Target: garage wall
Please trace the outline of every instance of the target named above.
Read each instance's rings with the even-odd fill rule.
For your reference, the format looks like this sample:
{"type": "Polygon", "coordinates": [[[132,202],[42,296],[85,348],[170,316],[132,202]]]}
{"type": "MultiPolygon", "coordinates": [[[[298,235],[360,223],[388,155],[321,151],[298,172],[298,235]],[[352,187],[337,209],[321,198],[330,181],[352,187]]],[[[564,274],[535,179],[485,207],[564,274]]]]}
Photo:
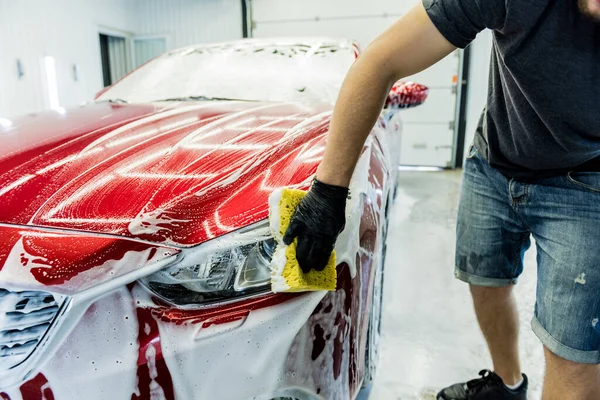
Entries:
{"type": "Polygon", "coordinates": [[[283,34],[287,36],[304,36],[321,35],[333,37],[349,38],[349,31],[353,34],[350,38],[355,40],[364,48],[407,10],[416,1],[412,0],[375,0],[371,1],[353,0],[251,0],[252,16],[255,22],[253,29],[253,36],[260,37],[278,36],[283,34]]]}
{"type": "MultiPolygon", "coordinates": [[[[324,36],[348,38],[357,40],[363,49],[402,15],[406,13],[418,0],[256,0],[252,0],[253,36],[258,37],[287,36],[324,36]]],[[[457,98],[455,80],[458,73],[461,59],[461,52],[457,51],[427,70],[408,79],[427,85],[430,89],[429,98],[423,106],[402,112],[404,127],[401,148],[401,163],[407,165],[420,165],[445,167],[453,165],[455,138],[453,122],[455,118],[457,98]]]]}
{"type": "Polygon", "coordinates": [[[99,32],[133,37],[137,35],[168,35],[168,48],[175,48],[197,43],[238,39],[242,37],[241,12],[241,1],[237,0],[16,0],[0,0],[0,119],[49,108],[45,74],[44,56],[54,57],[60,107],[69,107],[91,100],[103,86],[99,39],[99,32]],[[17,72],[17,59],[21,60],[24,76],[19,79],[17,72]],[[73,70],[77,64],[77,81],[73,70]]]}
{"type": "Polygon", "coordinates": [[[242,13],[240,0],[135,0],[137,11],[137,27],[136,34],[141,35],[166,35],[168,39],[168,47],[172,49],[194,44],[217,41],[234,40],[242,37],[242,13]]]}
{"type": "Polygon", "coordinates": [[[129,0],[104,0],[100,3],[93,0],[0,0],[0,117],[6,117],[48,108],[48,100],[44,67],[43,62],[44,56],[52,56],[55,60],[58,94],[61,106],[72,106],[91,99],[102,86],[102,77],[98,33],[99,25],[116,30],[131,31],[135,22],[135,4],[129,0]],[[16,59],[22,62],[24,75],[20,80],[17,75],[16,59]],[[78,81],[74,80],[73,65],[78,65],[78,81]]]}

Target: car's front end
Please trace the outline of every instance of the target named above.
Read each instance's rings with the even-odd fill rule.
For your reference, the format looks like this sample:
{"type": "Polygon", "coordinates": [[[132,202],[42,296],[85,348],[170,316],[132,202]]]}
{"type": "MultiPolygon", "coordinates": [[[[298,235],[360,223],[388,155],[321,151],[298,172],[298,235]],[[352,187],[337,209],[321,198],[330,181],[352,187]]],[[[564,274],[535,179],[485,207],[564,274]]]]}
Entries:
{"type": "MultiPolygon", "coordinates": [[[[368,175],[362,174],[357,184],[353,218],[345,242],[346,261],[339,266],[340,289],[337,293],[270,294],[270,259],[274,246],[267,226],[268,196],[274,188],[285,186],[307,188],[322,155],[331,109],[327,106],[234,102],[188,102],[145,108],[132,118],[134,106],[101,103],[68,112],[46,142],[57,144],[33,158],[25,150],[1,157],[3,208],[0,212],[0,281],[5,295],[0,322],[3,356],[0,386],[5,399],[35,399],[49,392],[56,399],[80,399],[133,398],[197,399],[347,398],[359,389],[364,348],[357,345],[362,297],[354,278],[363,268],[355,259],[362,245],[358,233],[365,198],[373,208],[382,206],[382,188],[366,191],[368,175]],[[102,110],[111,118],[125,117],[110,127],[76,132],[71,128],[102,110]]],[[[365,260],[372,260],[377,226],[362,227],[368,239],[365,260]]],[[[385,170],[385,158],[378,147],[365,151],[363,171],[367,171],[371,156],[378,158],[385,170]]],[[[15,123],[13,140],[28,140],[30,123],[15,123]]],[[[381,171],[376,186],[385,184],[385,171],[381,171]]]]}
{"type": "MultiPolygon", "coordinates": [[[[21,337],[12,337],[10,347],[13,355],[4,354],[2,380],[3,398],[18,399],[80,399],[84,396],[89,399],[245,399],[272,394],[272,399],[281,396],[287,391],[302,390],[308,395],[315,392],[301,385],[284,384],[288,374],[289,351],[297,335],[323,297],[323,293],[300,295],[256,295],[234,303],[226,303],[205,307],[180,308],[161,301],[141,282],[119,287],[95,298],[85,298],[87,293],[77,294],[50,301],[51,294],[40,291],[12,292],[4,291],[3,299],[22,298],[47,304],[45,309],[38,308],[18,326],[4,325],[3,337],[13,329],[20,329],[21,337]],[[36,316],[46,312],[48,321],[43,323],[36,316]],[[19,352],[27,347],[32,347],[31,353],[19,352]]],[[[14,318],[15,313],[30,311],[31,305],[22,310],[16,305],[3,309],[4,318],[14,318]]]]}

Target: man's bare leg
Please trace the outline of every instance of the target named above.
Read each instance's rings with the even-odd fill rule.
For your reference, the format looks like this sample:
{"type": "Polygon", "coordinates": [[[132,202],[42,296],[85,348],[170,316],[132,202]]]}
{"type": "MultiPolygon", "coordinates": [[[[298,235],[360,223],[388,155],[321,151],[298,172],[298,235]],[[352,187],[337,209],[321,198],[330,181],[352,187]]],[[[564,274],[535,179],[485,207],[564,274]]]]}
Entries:
{"type": "Polygon", "coordinates": [[[579,364],[560,358],[544,347],[546,359],[546,371],[543,394],[543,400],[596,400],[600,399],[600,366],[588,364],[579,364]]]}
{"type": "Polygon", "coordinates": [[[476,313],[480,328],[487,342],[493,360],[494,372],[501,377],[505,385],[515,385],[522,379],[518,350],[519,318],[515,300],[512,292],[513,286],[497,288],[475,286],[471,285],[470,287],[476,313]]]}

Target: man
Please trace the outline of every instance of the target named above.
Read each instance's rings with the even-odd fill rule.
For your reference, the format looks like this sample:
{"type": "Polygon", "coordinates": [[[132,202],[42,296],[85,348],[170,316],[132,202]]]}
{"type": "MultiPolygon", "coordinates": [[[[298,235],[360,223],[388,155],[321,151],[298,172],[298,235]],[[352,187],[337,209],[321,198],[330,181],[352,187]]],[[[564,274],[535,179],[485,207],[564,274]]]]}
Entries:
{"type": "Polygon", "coordinates": [[[303,200],[286,235],[287,242],[298,236],[298,260],[304,269],[322,269],[344,224],[344,207],[351,175],[365,141],[394,82],[425,69],[457,48],[463,48],[484,28],[494,32],[488,101],[466,163],[457,226],[456,277],[470,284],[476,314],[493,360],[494,372],[483,372],[480,378],[441,390],[438,399],[526,399],[527,379],[520,369],[517,344],[519,325],[512,288],[523,268],[523,254],[530,244],[530,235],[536,239],[538,254],[537,303],[532,328],[546,348],[546,371],[543,400],[600,400],[600,236],[600,23],[600,0],[424,0],[373,42],[348,73],[333,114],[325,155],[309,194],[303,200]]]}

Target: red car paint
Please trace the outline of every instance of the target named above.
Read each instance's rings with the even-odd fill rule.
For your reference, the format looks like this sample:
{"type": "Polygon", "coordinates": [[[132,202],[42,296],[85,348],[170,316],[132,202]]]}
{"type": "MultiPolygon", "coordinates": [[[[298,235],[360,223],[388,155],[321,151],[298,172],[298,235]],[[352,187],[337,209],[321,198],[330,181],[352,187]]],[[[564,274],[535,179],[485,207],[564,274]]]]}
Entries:
{"type": "Polygon", "coordinates": [[[138,379],[137,393],[133,393],[131,400],[142,400],[152,398],[152,386],[151,384],[154,380],[162,389],[165,400],[175,400],[172,379],[168,368],[163,357],[160,341],[160,337],[157,323],[152,317],[150,309],[144,308],[136,308],[139,326],[139,348],[138,369],[137,373],[138,379]],[[151,372],[148,365],[149,360],[146,353],[150,350],[155,356],[156,371],[154,372],[155,376],[151,376],[151,372]]]}
{"type": "Polygon", "coordinates": [[[200,310],[188,310],[174,309],[170,306],[159,300],[155,300],[158,306],[154,310],[154,315],[164,321],[180,325],[185,323],[196,324],[202,323],[202,328],[207,328],[213,325],[226,323],[246,317],[252,311],[262,308],[274,306],[289,300],[300,294],[292,294],[282,293],[276,294],[270,293],[265,295],[236,302],[232,304],[227,304],[205,308],[200,310]]]}
{"type": "MultiPolygon", "coordinates": [[[[150,107],[129,111],[130,106],[91,105],[68,114],[49,137],[40,137],[35,147],[31,147],[34,135],[30,130],[44,124],[17,124],[10,147],[31,146],[27,151],[13,153],[0,160],[0,178],[4,192],[0,220],[6,224],[0,228],[0,253],[4,259],[17,242],[23,242],[22,266],[41,284],[58,286],[62,292],[71,293],[89,287],[79,284],[73,287],[68,283],[80,273],[122,258],[126,252],[139,252],[151,249],[148,258],[173,255],[184,247],[197,244],[268,217],[267,197],[275,187],[307,183],[321,159],[331,109],[293,105],[242,103],[200,103],[197,110],[187,104],[180,109],[155,106],[155,113],[149,114],[150,107]],[[142,209],[158,222],[139,223],[140,234],[129,228],[142,209]],[[75,230],[103,234],[97,237],[74,232],[75,230]],[[97,120],[110,120],[108,127],[101,128],[97,120]]],[[[140,352],[138,363],[139,394],[132,397],[138,399],[149,398],[147,361],[144,357],[149,345],[155,347],[158,376],[156,380],[163,390],[167,399],[173,399],[170,374],[163,360],[155,318],[178,324],[188,321],[215,324],[231,321],[232,312],[250,313],[257,307],[271,306],[295,296],[282,294],[221,307],[219,311],[191,312],[157,305],[155,309],[138,308],[140,352]],[[144,326],[150,326],[150,333],[145,333],[144,326]]],[[[352,366],[361,363],[356,345],[359,329],[348,330],[345,315],[357,323],[358,315],[351,313],[351,303],[358,304],[360,291],[354,288],[358,281],[350,279],[347,268],[341,268],[339,293],[347,296],[342,309],[334,310],[333,324],[323,333],[333,344],[333,379],[339,378],[343,362],[341,342],[351,343],[352,366]]],[[[361,381],[354,366],[351,382],[353,393],[361,381]]],[[[327,394],[327,378],[323,376],[320,390],[327,394]]],[[[32,283],[23,275],[21,281],[11,282],[25,286],[32,283]]],[[[35,379],[23,387],[34,385],[35,379]]]]}
{"type": "Polygon", "coordinates": [[[21,393],[24,399],[31,398],[38,398],[41,400],[54,400],[54,396],[48,382],[46,378],[43,374],[39,374],[21,387],[21,393]]]}
{"type": "Polygon", "coordinates": [[[91,234],[72,231],[60,231],[0,224],[0,278],[4,286],[42,290],[50,288],[58,293],[73,294],[111,280],[149,264],[163,260],[179,253],[179,249],[130,240],[115,236],[91,234]],[[13,262],[7,259],[11,250],[13,254],[13,262]]]}
{"type": "MultiPolygon", "coordinates": [[[[20,388],[20,393],[23,399],[54,400],[54,396],[52,391],[49,385],[48,381],[44,375],[40,373],[30,380],[23,384],[20,388]]],[[[0,395],[0,399],[5,400],[11,400],[10,396],[3,392],[0,395]]]]}
{"type": "MultiPolygon", "coordinates": [[[[321,142],[327,131],[330,110],[324,107],[308,107],[288,104],[226,103],[188,103],[184,107],[164,108],[147,117],[135,106],[109,106],[105,104],[92,105],[67,115],[49,135],[36,136],[42,123],[17,125],[8,137],[8,148],[30,147],[27,151],[0,154],[0,190],[3,206],[0,210],[0,222],[113,234],[184,247],[197,244],[267,217],[267,197],[273,189],[282,185],[299,184],[314,172],[323,150],[321,142]],[[112,122],[101,128],[97,120],[112,122]],[[136,112],[141,116],[131,119],[136,112]]],[[[46,125],[53,126],[53,118],[46,125]]]]}
{"type": "MultiPolygon", "coordinates": [[[[322,157],[332,106],[245,102],[187,102],[138,105],[92,104],[61,114],[50,112],[14,120],[13,127],[0,132],[5,139],[0,154],[0,285],[74,295],[152,266],[193,246],[267,218],[267,195],[279,186],[306,187],[322,157]]],[[[316,294],[271,294],[199,309],[182,309],[154,298],[138,282],[95,300],[72,330],[43,361],[47,367],[19,387],[23,400],[51,400],[60,392],[66,399],[84,395],[78,388],[97,393],[104,378],[99,369],[116,374],[112,386],[135,373],[135,383],[130,392],[118,392],[123,399],[182,399],[182,393],[196,393],[195,383],[201,379],[198,368],[185,368],[186,351],[174,349],[169,335],[175,333],[200,345],[240,330],[262,318],[276,328],[279,309],[298,310],[316,294]],[[105,337],[91,339],[89,333],[109,328],[114,323],[114,345],[103,345],[105,337]],[[81,345],[95,355],[95,361],[83,363],[77,355],[81,345]],[[62,374],[76,364],[77,377],[62,374]],[[134,363],[121,361],[135,349],[134,363]],[[107,350],[93,353],[93,347],[107,350]]],[[[389,192],[393,189],[389,167],[389,151],[383,129],[374,130],[368,170],[369,193],[363,197],[354,278],[347,263],[338,264],[338,290],[325,295],[293,334],[285,359],[269,359],[273,363],[284,362],[283,374],[278,378],[278,387],[299,387],[327,399],[354,398],[364,377],[366,339],[372,300],[374,270],[379,266],[389,192]]],[[[240,362],[226,363],[225,349],[205,367],[212,370],[226,364],[234,377],[240,362]]],[[[424,100],[426,88],[414,86],[418,93],[412,98],[406,85],[402,92],[414,104],[424,100]]],[[[249,341],[235,357],[261,353],[249,341]]],[[[248,376],[269,372],[248,370],[248,376]]],[[[263,334],[258,340],[274,341],[263,334]]],[[[7,392],[0,394],[3,399],[11,399],[7,392]]],[[[243,387],[243,381],[230,382],[243,387]]]]}
{"type": "MultiPolygon", "coordinates": [[[[149,249],[164,256],[175,254],[180,248],[197,244],[268,217],[267,197],[275,187],[307,183],[321,158],[331,110],[294,105],[239,103],[198,104],[199,110],[189,110],[189,103],[181,113],[177,108],[157,108],[154,114],[143,113],[137,118],[131,118],[130,106],[90,105],[88,115],[85,108],[74,111],[73,120],[67,116],[50,140],[40,140],[37,147],[23,153],[14,153],[0,160],[2,187],[12,189],[2,194],[4,207],[0,211],[0,220],[8,224],[0,227],[0,254],[5,256],[19,240],[27,250],[22,265],[42,285],[57,285],[68,294],[85,287],[69,287],[69,281],[79,273],[122,257],[128,251],[139,252],[149,249]],[[139,210],[157,214],[158,224],[148,224],[150,233],[133,234],[129,227],[139,214],[139,210]],[[100,233],[100,237],[83,236],[79,233],[44,231],[35,227],[46,227],[100,233]],[[93,121],[106,115],[98,115],[98,109],[104,110],[113,123],[107,128],[99,128],[93,121]],[[115,113],[128,116],[126,120],[118,122],[115,113]]],[[[140,352],[138,363],[139,395],[134,395],[135,400],[148,398],[149,379],[145,356],[148,346],[155,346],[158,375],[156,379],[168,399],[173,398],[169,371],[164,363],[155,318],[177,324],[185,322],[218,324],[221,318],[230,323],[233,312],[251,313],[257,307],[271,306],[297,295],[280,294],[220,307],[216,310],[186,311],[158,304],[153,308],[138,308],[140,352]],[[145,333],[144,326],[150,326],[150,333],[145,333]]],[[[333,304],[331,297],[346,296],[340,308],[330,309],[333,325],[307,324],[308,330],[322,329],[324,341],[333,343],[333,380],[338,380],[344,363],[342,343],[350,343],[351,392],[358,390],[362,376],[356,367],[363,364],[359,334],[365,328],[356,329],[361,291],[359,280],[351,280],[347,267],[339,270],[339,292],[325,296],[324,304],[333,304]],[[348,328],[347,318],[351,318],[352,330],[348,328]]],[[[329,378],[316,374],[313,380],[323,394],[335,389],[327,387],[329,378]]],[[[17,141],[34,136],[24,126],[12,138],[17,141]]],[[[359,274],[368,276],[370,261],[360,259],[359,274]]],[[[289,384],[302,384],[300,380],[290,379],[289,384]]],[[[374,170],[381,182],[383,172],[374,170]]],[[[319,359],[320,351],[309,352],[319,359]]],[[[139,227],[143,232],[146,227],[142,220],[139,227]]],[[[23,277],[22,286],[29,282],[23,277]]]]}

